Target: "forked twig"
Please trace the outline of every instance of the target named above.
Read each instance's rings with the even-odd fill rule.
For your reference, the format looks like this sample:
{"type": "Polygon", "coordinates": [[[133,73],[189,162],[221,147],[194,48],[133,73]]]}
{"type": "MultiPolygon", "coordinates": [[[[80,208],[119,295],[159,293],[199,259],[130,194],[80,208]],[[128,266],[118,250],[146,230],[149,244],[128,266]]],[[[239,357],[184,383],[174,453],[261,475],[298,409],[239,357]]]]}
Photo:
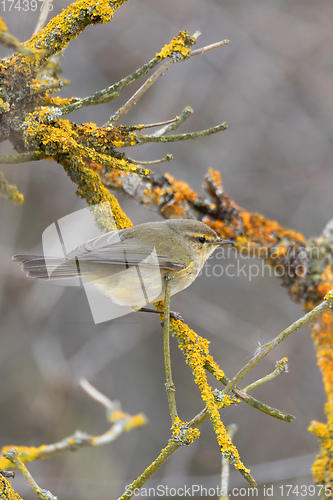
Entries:
{"type": "Polygon", "coordinates": [[[167,124],[159,130],[152,134],[150,135],[154,137],[159,137],[166,134],[168,132],[176,130],[193,112],[193,110],[191,106],[186,106],[180,115],[169,124],[167,124]]]}
{"type": "MultiPolygon", "coordinates": [[[[128,112],[139,100],[152,85],[175,63],[181,61],[186,60],[183,58],[179,60],[175,58],[169,58],[165,63],[154,72],[152,76],[147,79],[144,83],[132,96],[129,100],[110,117],[107,123],[108,126],[113,125],[128,113],[128,112]]],[[[197,31],[192,36],[195,40],[199,37],[201,33],[197,31]]]]}
{"type": "Polygon", "coordinates": [[[7,450],[5,457],[13,463],[18,469],[22,474],[26,481],[35,493],[36,493],[40,500],[57,500],[57,497],[53,495],[50,491],[40,488],[35,480],[23,462],[21,458],[19,450],[15,448],[7,450]]]}
{"type": "Polygon", "coordinates": [[[243,392],[247,393],[248,392],[258,387],[264,383],[265,383],[272,380],[277,376],[282,373],[287,373],[288,371],[287,358],[284,358],[277,362],[276,363],[274,371],[267,375],[250,384],[243,389],[243,392]]]}
{"type": "Polygon", "coordinates": [[[230,381],[224,390],[224,394],[229,394],[231,390],[233,390],[238,382],[264,357],[280,343],[292,333],[311,321],[328,308],[332,306],[333,302],[333,289],[326,296],[324,301],[322,302],[308,313],[297,320],[291,325],[284,330],[271,341],[265,344],[260,350],[230,381]]]}
{"type": "Polygon", "coordinates": [[[161,58],[157,56],[153,58],[153,59],[136,70],[131,74],[125,77],[118,82],[102,90],[97,92],[92,95],[82,99],[79,99],[75,102],[61,108],[62,114],[67,114],[73,111],[81,108],[85,106],[94,105],[101,103],[107,102],[116,98],[119,96],[119,90],[128,85],[145,74],[159,63],[161,58]]]}

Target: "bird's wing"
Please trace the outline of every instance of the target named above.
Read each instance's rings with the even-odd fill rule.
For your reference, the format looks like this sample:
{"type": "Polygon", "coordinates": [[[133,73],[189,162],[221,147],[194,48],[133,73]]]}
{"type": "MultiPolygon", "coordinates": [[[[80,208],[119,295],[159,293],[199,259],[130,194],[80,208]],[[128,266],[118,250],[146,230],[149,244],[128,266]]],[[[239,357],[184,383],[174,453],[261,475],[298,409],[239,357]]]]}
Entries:
{"type": "Polygon", "coordinates": [[[177,271],[186,268],[186,263],[175,256],[171,259],[168,257],[159,253],[152,243],[151,246],[146,240],[134,239],[125,239],[121,240],[123,230],[111,232],[93,239],[84,243],[67,255],[67,259],[74,260],[83,261],[87,263],[120,265],[124,266],[134,266],[138,265],[148,267],[156,267],[169,269],[173,271],[177,271]]]}

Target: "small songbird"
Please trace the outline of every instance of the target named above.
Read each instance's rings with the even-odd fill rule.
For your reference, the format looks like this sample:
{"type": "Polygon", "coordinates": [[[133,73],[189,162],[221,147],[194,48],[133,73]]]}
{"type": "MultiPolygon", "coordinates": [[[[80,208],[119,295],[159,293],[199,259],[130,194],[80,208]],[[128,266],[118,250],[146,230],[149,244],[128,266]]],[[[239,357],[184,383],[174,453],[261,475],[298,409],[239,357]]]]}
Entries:
{"type": "Polygon", "coordinates": [[[202,222],[195,220],[172,219],[159,222],[150,222],[117,231],[112,231],[90,240],[77,247],[64,258],[35,256],[31,255],[14,255],[13,260],[21,263],[23,271],[27,271],[27,276],[40,279],[52,279],[83,277],[94,283],[116,304],[129,306],[134,310],[145,310],[145,305],[164,299],[166,277],[172,277],[171,296],[189,286],[197,277],[207,259],[220,244],[234,243],[229,240],[219,238],[215,231],[202,222]]]}

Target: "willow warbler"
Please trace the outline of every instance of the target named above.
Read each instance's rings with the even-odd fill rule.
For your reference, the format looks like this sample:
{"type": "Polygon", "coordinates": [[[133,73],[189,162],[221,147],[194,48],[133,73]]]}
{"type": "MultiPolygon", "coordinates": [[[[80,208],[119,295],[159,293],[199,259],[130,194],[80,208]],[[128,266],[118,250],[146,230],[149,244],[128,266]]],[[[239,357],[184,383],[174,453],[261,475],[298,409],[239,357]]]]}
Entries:
{"type": "Polygon", "coordinates": [[[129,306],[134,310],[138,310],[151,303],[164,299],[166,276],[172,277],[171,296],[188,287],[197,277],[205,262],[218,246],[232,241],[219,238],[215,231],[202,222],[195,220],[172,219],[160,222],[150,222],[117,231],[112,231],[83,243],[63,258],[47,257],[28,255],[16,255],[12,259],[21,263],[23,271],[27,271],[27,276],[40,279],[48,279],[71,278],[80,276],[94,283],[117,304],[129,306]]]}

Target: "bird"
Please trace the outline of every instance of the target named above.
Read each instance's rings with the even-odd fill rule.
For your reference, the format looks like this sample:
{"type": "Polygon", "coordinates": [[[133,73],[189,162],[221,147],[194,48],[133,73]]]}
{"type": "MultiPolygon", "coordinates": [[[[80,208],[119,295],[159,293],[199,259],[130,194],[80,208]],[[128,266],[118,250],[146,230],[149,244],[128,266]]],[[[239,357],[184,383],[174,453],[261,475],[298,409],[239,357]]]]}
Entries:
{"type": "Polygon", "coordinates": [[[81,244],[63,258],[31,255],[14,255],[13,260],[21,264],[22,270],[26,272],[28,277],[45,280],[63,279],[82,277],[92,282],[115,303],[122,306],[129,306],[135,311],[157,312],[146,307],[147,305],[164,299],[167,278],[171,279],[171,296],[190,286],[197,277],[206,261],[219,245],[234,244],[231,240],[220,238],[214,230],[201,221],[185,219],[169,219],[164,221],[150,222],[119,230],[111,231],[81,244]]]}

